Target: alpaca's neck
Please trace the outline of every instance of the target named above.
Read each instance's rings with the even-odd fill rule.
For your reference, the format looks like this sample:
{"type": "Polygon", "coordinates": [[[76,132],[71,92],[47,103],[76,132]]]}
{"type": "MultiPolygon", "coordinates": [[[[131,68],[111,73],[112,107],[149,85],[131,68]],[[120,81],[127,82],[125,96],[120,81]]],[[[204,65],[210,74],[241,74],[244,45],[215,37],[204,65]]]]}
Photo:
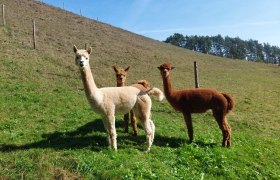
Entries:
{"type": "Polygon", "coordinates": [[[172,94],[174,90],[172,88],[171,79],[169,74],[167,77],[163,77],[163,83],[164,89],[164,93],[168,101],[170,101],[172,97],[172,94]]]}
{"type": "Polygon", "coordinates": [[[92,99],[96,94],[96,92],[98,89],[94,81],[90,67],[88,67],[90,66],[86,67],[80,70],[81,74],[81,76],[83,83],[86,95],[88,99],[88,100],[92,100],[92,99]]]}
{"type": "Polygon", "coordinates": [[[117,87],[123,87],[124,86],[124,82],[119,83],[121,82],[117,82],[117,87]]]}

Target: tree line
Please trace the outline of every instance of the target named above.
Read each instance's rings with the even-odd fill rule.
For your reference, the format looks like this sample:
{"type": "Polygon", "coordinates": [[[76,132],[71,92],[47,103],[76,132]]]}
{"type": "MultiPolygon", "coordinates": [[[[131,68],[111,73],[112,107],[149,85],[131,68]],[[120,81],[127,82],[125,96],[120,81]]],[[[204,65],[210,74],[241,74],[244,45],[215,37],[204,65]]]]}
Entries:
{"type": "Polygon", "coordinates": [[[228,36],[222,37],[221,35],[211,36],[196,36],[198,35],[186,36],[176,33],[166,38],[165,43],[170,43],[177,46],[199,52],[213,55],[235,59],[240,59],[257,62],[260,62],[276,64],[280,64],[280,48],[277,46],[273,46],[268,43],[261,44],[256,40],[248,39],[250,40],[243,40],[238,37],[232,38],[228,36]]]}

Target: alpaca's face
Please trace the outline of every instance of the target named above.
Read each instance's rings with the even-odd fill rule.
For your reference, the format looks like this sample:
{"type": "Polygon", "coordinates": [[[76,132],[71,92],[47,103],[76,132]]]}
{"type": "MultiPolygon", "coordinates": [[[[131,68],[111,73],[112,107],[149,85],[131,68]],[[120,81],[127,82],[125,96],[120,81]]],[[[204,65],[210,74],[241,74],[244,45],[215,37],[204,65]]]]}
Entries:
{"type": "Polygon", "coordinates": [[[80,67],[80,68],[84,68],[88,66],[89,66],[89,56],[92,50],[91,49],[90,47],[88,50],[77,49],[76,46],[74,46],[75,58],[76,65],[80,67]]]}
{"type": "Polygon", "coordinates": [[[117,81],[118,84],[123,84],[126,80],[126,76],[127,72],[129,69],[129,67],[128,67],[125,69],[117,69],[117,68],[113,66],[113,70],[114,69],[117,81]]]}
{"type": "Polygon", "coordinates": [[[81,68],[83,68],[89,65],[89,57],[80,53],[76,53],[76,65],[80,67],[81,68]]]}
{"type": "Polygon", "coordinates": [[[170,65],[172,64],[166,63],[162,64],[157,68],[159,69],[162,76],[162,77],[166,77],[169,76],[171,70],[175,68],[170,65]]]}

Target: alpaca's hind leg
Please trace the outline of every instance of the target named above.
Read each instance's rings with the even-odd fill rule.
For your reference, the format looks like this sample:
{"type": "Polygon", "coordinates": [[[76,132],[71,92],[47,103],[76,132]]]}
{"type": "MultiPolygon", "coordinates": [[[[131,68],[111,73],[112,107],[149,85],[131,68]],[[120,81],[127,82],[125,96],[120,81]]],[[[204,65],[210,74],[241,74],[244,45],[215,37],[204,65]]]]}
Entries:
{"type": "Polygon", "coordinates": [[[155,134],[155,126],[152,120],[150,119],[149,118],[149,112],[147,113],[142,112],[144,111],[136,111],[137,118],[138,118],[145,132],[146,136],[147,148],[147,152],[149,152],[153,143],[155,134]]]}
{"type": "Polygon", "coordinates": [[[149,152],[153,143],[154,140],[155,128],[153,121],[149,119],[143,119],[143,128],[146,134],[147,148],[147,152],[149,152]]]}
{"type": "Polygon", "coordinates": [[[124,115],[125,128],[124,132],[127,133],[128,133],[129,129],[128,131],[129,127],[129,113],[128,113],[124,115]]]}
{"type": "Polygon", "coordinates": [[[151,141],[153,141],[150,143],[153,143],[155,134],[155,126],[152,120],[150,118],[150,124],[152,131],[151,141]]]}
{"type": "Polygon", "coordinates": [[[183,113],[185,122],[188,130],[188,133],[190,144],[193,140],[193,130],[192,121],[191,114],[189,113],[183,113]]]}
{"type": "Polygon", "coordinates": [[[213,114],[218,124],[220,129],[221,129],[223,136],[222,146],[226,147],[230,147],[231,145],[231,129],[227,121],[227,120],[226,116],[222,113],[216,112],[213,111],[213,114]]]}
{"type": "Polygon", "coordinates": [[[226,139],[226,146],[229,147],[231,146],[231,128],[227,121],[227,119],[225,116],[225,120],[227,128],[229,133],[228,132],[228,137],[226,139]]]}
{"type": "Polygon", "coordinates": [[[133,110],[131,110],[130,113],[131,123],[133,128],[134,136],[137,136],[138,134],[137,123],[135,114],[133,110]]]}
{"type": "Polygon", "coordinates": [[[144,130],[146,134],[147,148],[147,152],[151,150],[150,149],[152,145],[155,133],[155,127],[151,119],[150,120],[151,107],[152,103],[150,98],[148,95],[144,95],[139,97],[138,96],[137,102],[133,110],[135,110],[134,111],[144,130]]]}
{"type": "Polygon", "coordinates": [[[227,122],[226,117],[225,120],[222,124],[223,128],[222,133],[223,131],[223,139],[222,146],[226,147],[230,147],[231,145],[231,129],[228,123],[227,122]]]}

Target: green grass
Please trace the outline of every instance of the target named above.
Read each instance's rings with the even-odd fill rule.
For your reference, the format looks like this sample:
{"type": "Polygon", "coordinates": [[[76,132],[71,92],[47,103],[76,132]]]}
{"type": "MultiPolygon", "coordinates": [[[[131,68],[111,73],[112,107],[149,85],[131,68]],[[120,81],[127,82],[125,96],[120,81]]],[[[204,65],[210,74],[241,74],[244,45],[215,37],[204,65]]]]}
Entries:
{"type": "Polygon", "coordinates": [[[69,14],[38,4],[28,11],[24,7],[33,1],[27,1],[21,4],[22,11],[17,10],[18,6],[10,6],[17,1],[5,1],[6,7],[13,7],[16,11],[9,10],[11,16],[7,16],[8,28],[0,27],[0,179],[280,179],[280,138],[280,86],[279,82],[280,70],[277,66],[218,58],[189,51],[141,37],[104,24],[88,20],[69,14]],[[80,44],[91,41],[94,53],[91,57],[91,67],[98,86],[115,86],[115,79],[112,64],[121,67],[130,66],[127,85],[140,79],[147,79],[156,87],[163,88],[160,75],[156,67],[163,62],[169,61],[176,67],[172,72],[173,85],[178,89],[194,86],[192,61],[198,61],[200,86],[219,89],[232,95],[237,103],[234,111],[227,116],[232,129],[232,148],[221,148],[222,134],[210,112],[193,115],[193,121],[195,141],[189,145],[185,126],[182,115],[172,109],[166,100],[158,102],[153,99],[152,118],[156,127],[155,141],[150,153],[145,153],[145,134],[139,124],[139,137],[133,137],[131,127],[129,134],[123,133],[124,123],[121,116],[117,116],[116,124],[118,136],[118,151],[114,152],[108,148],[105,131],[100,116],[91,110],[85,97],[79,73],[74,64],[73,44],[80,44]],[[37,13],[40,28],[38,50],[33,50],[28,42],[28,24],[22,24],[22,19],[30,19],[33,13],[37,13]],[[51,27],[44,14],[44,9],[48,11],[59,25],[51,27]],[[78,26],[83,33],[74,33],[78,26]]]}
{"type": "MultiPolygon", "coordinates": [[[[101,119],[96,113],[92,112],[85,98],[77,71],[77,77],[70,75],[73,71],[69,70],[62,76],[55,74],[57,66],[52,64],[53,59],[37,58],[35,66],[28,66],[32,61],[27,58],[23,60],[5,59],[1,61],[1,74],[0,135],[1,142],[0,151],[0,170],[2,178],[13,179],[23,178],[28,179],[70,178],[101,179],[215,179],[279,179],[279,146],[279,113],[275,107],[279,107],[279,96],[276,92],[267,89],[279,86],[272,82],[277,80],[278,76],[272,76],[266,81],[247,86],[227,85],[237,102],[234,112],[230,114],[228,118],[233,130],[232,135],[232,148],[221,148],[221,133],[210,112],[203,114],[193,114],[195,134],[195,142],[189,145],[185,126],[181,114],[174,111],[166,101],[162,102],[153,101],[152,116],[156,126],[156,135],[154,144],[150,153],[145,153],[145,137],[142,128],[138,137],[132,137],[132,131],[128,134],[123,133],[124,123],[121,116],[117,116],[118,152],[113,152],[107,147],[106,136],[101,119]],[[265,86],[258,84],[264,82],[265,86]],[[47,76],[45,71],[50,72],[47,76]]],[[[248,63],[244,65],[248,67],[255,66],[267,69],[264,73],[268,74],[272,71],[278,72],[271,66],[248,63]]],[[[261,71],[256,71],[249,76],[262,78],[261,71]]],[[[235,79],[235,84],[245,84],[242,79],[251,77],[243,76],[241,80],[235,79]]],[[[37,51],[22,49],[32,54],[37,54],[37,51]]],[[[180,67],[171,74],[180,74],[180,67]]],[[[232,62],[236,66],[240,62],[232,62]]],[[[242,76],[237,73],[232,76],[242,76]]]]}

